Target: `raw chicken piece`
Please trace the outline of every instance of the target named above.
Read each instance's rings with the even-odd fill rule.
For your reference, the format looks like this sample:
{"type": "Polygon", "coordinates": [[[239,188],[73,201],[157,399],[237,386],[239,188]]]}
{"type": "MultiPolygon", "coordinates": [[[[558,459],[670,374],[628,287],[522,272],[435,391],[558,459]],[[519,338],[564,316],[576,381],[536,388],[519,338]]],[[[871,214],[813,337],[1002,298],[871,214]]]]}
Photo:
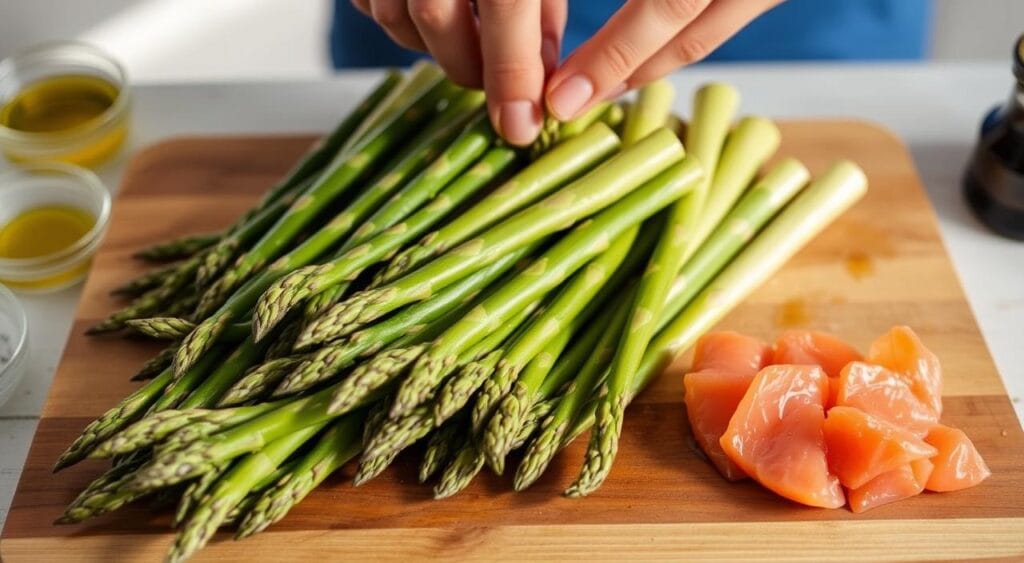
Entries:
{"type": "Polygon", "coordinates": [[[895,372],[903,377],[919,400],[931,407],[939,417],[942,412],[942,375],[941,366],[936,355],[926,348],[913,330],[905,326],[896,326],[874,341],[870,347],[866,362],[881,365],[895,372]]]}
{"type": "Polygon", "coordinates": [[[938,423],[939,415],[930,406],[920,401],[904,378],[884,367],[863,362],[852,362],[844,368],[837,382],[836,405],[854,407],[894,424],[908,429],[920,437],[924,437],[932,427],[938,423]]]}
{"type": "Polygon", "coordinates": [[[811,506],[838,508],[846,503],[838,478],[829,471],[822,428],[824,417],[824,402],[827,395],[828,378],[820,367],[804,365],[773,365],[760,370],[738,406],[720,443],[727,456],[749,475],[764,486],[786,498],[811,506]]]}
{"type": "Polygon", "coordinates": [[[919,459],[929,459],[939,451],[908,430],[890,423],[852,407],[836,406],[829,410],[824,426],[824,435],[827,446],[829,466],[844,486],[854,489],[861,487],[877,476],[919,459]]]}
{"type": "Polygon", "coordinates": [[[754,377],[768,360],[770,348],[761,340],[729,331],[709,333],[698,341],[693,362],[693,371],[684,376],[685,399],[687,414],[696,442],[723,477],[731,481],[740,480],[748,476],[725,455],[719,442],[729,423],[731,417],[754,377]]]}
{"type": "Polygon", "coordinates": [[[924,439],[938,450],[938,454],[931,459],[935,467],[925,486],[928,490],[940,492],[954,491],[975,486],[990,476],[991,472],[978,451],[963,431],[943,425],[936,425],[924,439]]]}
{"type": "Polygon", "coordinates": [[[837,337],[827,333],[816,331],[803,331],[793,330],[785,332],[778,337],[773,347],[771,364],[800,364],[820,366],[830,379],[830,394],[825,405],[826,409],[835,404],[835,383],[841,371],[848,363],[863,359],[862,355],[852,346],[837,337]]]}
{"type": "Polygon", "coordinates": [[[873,508],[915,496],[922,492],[934,466],[928,459],[919,459],[877,476],[861,487],[846,491],[851,510],[855,513],[861,513],[873,508]]]}

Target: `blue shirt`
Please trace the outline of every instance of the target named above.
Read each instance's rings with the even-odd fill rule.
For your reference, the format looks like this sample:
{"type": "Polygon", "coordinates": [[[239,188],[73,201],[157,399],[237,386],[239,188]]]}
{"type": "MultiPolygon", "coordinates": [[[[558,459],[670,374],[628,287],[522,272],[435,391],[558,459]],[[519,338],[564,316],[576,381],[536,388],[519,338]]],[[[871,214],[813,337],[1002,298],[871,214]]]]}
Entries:
{"type": "MultiPolygon", "coordinates": [[[[828,60],[905,60],[923,58],[929,49],[927,39],[931,16],[931,0],[788,0],[754,21],[713,53],[708,61],[828,60]]],[[[335,0],[335,15],[331,33],[332,59],[336,68],[394,66],[406,66],[423,55],[398,47],[370,20],[353,8],[349,0],[335,0]]],[[[562,50],[563,57],[592,35],[622,4],[622,0],[571,0],[569,4],[569,18],[562,50]]]]}

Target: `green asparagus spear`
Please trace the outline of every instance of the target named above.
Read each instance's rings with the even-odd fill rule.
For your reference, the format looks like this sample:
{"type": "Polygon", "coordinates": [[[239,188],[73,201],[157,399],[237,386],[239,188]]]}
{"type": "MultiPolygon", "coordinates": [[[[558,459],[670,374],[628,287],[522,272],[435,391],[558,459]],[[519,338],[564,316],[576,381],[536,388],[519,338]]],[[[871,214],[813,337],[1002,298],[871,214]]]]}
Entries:
{"type": "Polygon", "coordinates": [[[133,381],[145,381],[149,380],[170,367],[177,349],[177,345],[173,344],[163,349],[152,358],[146,361],[136,374],[130,379],[133,381]]]}
{"type": "Polygon", "coordinates": [[[639,90],[636,103],[631,104],[626,112],[623,124],[622,139],[625,146],[635,144],[655,130],[664,126],[671,111],[671,107],[675,97],[675,90],[667,80],[661,79],[649,83],[639,90]]]}
{"type": "Polygon", "coordinates": [[[172,275],[180,269],[185,264],[182,262],[177,262],[145,273],[117,287],[110,292],[111,295],[131,297],[137,297],[154,288],[160,286],[167,277],[172,275]]]}
{"type": "MultiPolygon", "coordinates": [[[[704,207],[708,186],[714,186],[714,178],[723,174],[726,178],[749,181],[748,175],[725,172],[719,175],[718,158],[721,148],[720,138],[724,137],[734,108],[735,94],[730,88],[713,85],[700,89],[695,100],[695,114],[687,135],[694,135],[694,146],[707,160],[705,178],[692,193],[683,198],[674,206],[649,263],[648,270],[640,281],[629,316],[630,321],[619,342],[612,363],[598,423],[592,435],[581,475],[570,489],[570,496],[582,496],[599,487],[606,476],[616,452],[626,404],[625,397],[629,379],[635,371],[652,337],[672,281],[688,255],[696,248],[700,241],[696,238],[704,207]]],[[[752,175],[764,160],[754,158],[749,165],[746,160],[732,160],[720,163],[741,167],[752,175]]],[[[721,187],[727,194],[723,197],[716,194],[716,201],[729,201],[729,195],[746,187],[744,182],[738,190],[729,185],[721,187]]],[[[750,137],[751,127],[738,132],[744,141],[750,137]]],[[[742,142],[738,144],[747,149],[749,143],[742,142]]]]}
{"type": "Polygon", "coordinates": [[[455,455],[454,458],[444,470],[438,483],[434,488],[434,498],[439,500],[452,496],[465,488],[482,468],[485,462],[484,456],[471,438],[468,436],[455,455]]]}
{"type": "Polygon", "coordinates": [[[537,438],[529,445],[522,461],[517,469],[513,485],[516,491],[522,491],[539,478],[562,445],[564,437],[570,425],[597,384],[606,374],[605,365],[611,358],[628,317],[635,290],[635,286],[625,292],[624,297],[610,313],[592,353],[583,363],[576,378],[569,385],[554,411],[541,422],[537,438]]]}
{"type": "MultiPolygon", "coordinates": [[[[810,173],[797,161],[787,158],[775,166],[741,200],[687,263],[674,282],[658,330],[662,329],[666,320],[674,317],[696,291],[724,266],[777,211],[784,206],[807,181],[810,173]]],[[[541,475],[555,453],[566,441],[570,422],[578,417],[578,410],[583,407],[583,401],[594,385],[593,377],[600,376],[600,363],[595,361],[587,364],[573,383],[550,420],[544,423],[539,438],[529,448],[516,474],[515,490],[523,490],[541,475]]],[[[612,330],[605,334],[604,343],[596,346],[595,359],[611,352],[611,342],[617,338],[612,330]]],[[[613,321],[607,326],[614,326],[617,322],[613,321]]]]}
{"type": "MultiPolygon", "coordinates": [[[[433,415],[435,408],[433,404],[425,404],[402,416],[391,416],[383,421],[365,444],[364,454],[354,483],[359,485],[374,477],[384,470],[401,451],[429,433],[435,426],[433,415]]],[[[462,354],[455,365],[463,365],[486,354],[500,345],[535,309],[536,304],[521,311],[516,318],[462,354]]]]}
{"type": "Polygon", "coordinates": [[[166,242],[154,244],[133,254],[133,258],[153,262],[166,262],[188,258],[203,250],[208,248],[217,243],[221,238],[221,234],[206,234],[186,236],[166,242]]]}
{"type": "Polygon", "coordinates": [[[438,427],[438,430],[430,435],[419,469],[419,482],[424,483],[447,463],[468,430],[468,421],[463,417],[449,421],[438,427]]]}
{"type": "Polygon", "coordinates": [[[558,285],[588,260],[607,249],[614,238],[631,227],[638,224],[685,193],[699,176],[699,167],[690,159],[674,165],[576,229],[557,243],[534,262],[524,273],[508,283],[479,305],[469,314],[432,343],[430,350],[419,360],[410,377],[402,383],[392,415],[398,415],[423,401],[423,396],[439,382],[437,375],[443,373],[462,349],[473,343],[475,338],[498,325],[526,301],[537,298],[558,285]]]}
{"type": "Polygon", "coordinates": [[[240,253],[246,250],[279,220],[301,194],[311,187],[317,177],[311,176],[293,187],[291,192],[283,195],[258,212],[253,213],[221,240],[205,254],[196,272],[196,285],[205,291],[240,253]]]}
{"type": "Polygon", "coordinates": [[[134,459],[113,467],[92,482],[70,503],[61,516],[56,519],[54,524],[72,524],[113,511],[133,501],[140,495],[123,491],[121,486],[131,479],[131,474],[142,464],[142,457],[134,459]]]}
{"type": "Polygon", "coordinates": [[[479,445],[489,466],[499,475],[503,473],[505,456],[510,452],[530,410],[539,399],[538,392],[544,380],[551,370],[572,336],[570,331],[564,330],[552,337],[548,345],[530,361],[522,375],[514,384],[509,394],[504,397],[487,423],[479,445]]]}
{"type": "Polygon", "coordinates": [[[327,422],[321,422],[298,430],[288,435],[267,444],[263,449],[240,460],[216,483],[209,494],[192,512],[187,521],[179,532],[166,559],[171,562],[180,562],[190,557],[205,545],[228,516],[231,511],[262,479],[271,474],[294,452],[318,433],[327,422]]]}
{"type": "MultiPolygon", "coordinates": [[[[286,255],[277,260],[233,294],[217,312],[202,322],[184,341],[175,360],[175,369],[179,371],[194,361],[207,349],[214,344],[228,322],[244,313],[255,304],[262,292],[275,281],[295,269],[310,263],[327,251],[337,239],[335,230],[326,228],[318,231],[308,239],[286,255]]],[[[403,123],[402,127],[393,127],[387,130],[391,135],[383,135],[370,142],[364,152],[352,157],[339,165],[339,175],[347,168],[364,170],[374,158],[365,155],[378,154],[396,140],[397,134],[412,123],[403,123]]],[[[310,191],[315,193],[320,185],[331,186],[339,184],[328,179],[324,182],[318,182],[310,191]]],[[[294,214],[301,215],[311,204],[303,204],[294,214]]],[[[430,103],[436,93],[426,95],[427,100],[420,102],[424,104],[430,103]]],[[[288,223],[291,210],[278,224],[288,223]]],[[[410,110],[401,115],[408,116],[418,112],[410,110]]],[[[274,237],[269,233],[263,240],[269,240],[274,237]]],[[[362,171],[356,171],[355,176],[361,175],[362,171]]]]}
{"type": "MultiPolygon", "coordinates": [[[[436,321],[449,311],[461,308],[472,300],[473,296],[515,265],[532,248],[526,248],[508,255],[496,262],[438,293],[435,298],[405,309],[365,330],[351,335],[348,339],[315,351],[309,360],[302,363],[279,387],[281,395],[293,394],[297,389],[304,389],[335,376],[355,359],[380,351],[382,347],[389,345],[408,333],[436,321]]],[[[346,379],[339,388],[333,409],[339,412],[352,406],[359,398],[372,390],[353,374],[351,378],[346,379]]]]}
{"type": "Polygon", "coordinates": [[[355,153],[360,145],[375,137],[389,122],[406,109],[409,98],[429,88],[443,78],[443,73],[440,68],[428,61],[417,61],[401,79],[399,83],[386,92],[384,97],[374,105],[371,112],[359,122],[356,128],[344,141],[337,154],[355,153]]]}
{"type": "Polygon", "coordinates": [[[304,361],[304,357],[282,357],[266,361],[250,370],[225,393],[218,402],[218,406],[223,407],[237,406],[247,402],[265,397],[290,373],[304,361]]]}
{"type": "MultiPolygon", "coordinates": [[[[670,305],[667,309],[681,311],[667,319],[631,382],[628,396],[631,401],[678,353],[691,345],[730,310],[778,270],[795,253],[863,195],[867,188],[867,179],[857,165],[841,160],[815,181],[787,207],[731,262],[705,287],[691,285],[670,300],[685,304],[677,308],[670,305]]],[[[583,432],[594,423],[598,402],[592,402],[573,424],[566,443],[583,432]]]]}
{"type": "MultiPolygon", "coordinates": [[[[399,144],[404,136],[431,114],[439,99],[456,95],[456,88],[448,83],[439,83],[411,98],[407,109],[397,116],[375,137],[355,152],[340,154],[262,237],[206,290],[200,302],[198,314],[204,318],[227,300],[238,287],[272,260],[284,254],[306,227],[334,202],[355,188],[383,157],[385,153],[399,144]]],[[[330,236],[331,243],[348,234],[352,224],[348,215],[343,212],[318,232],[325,237],[330,236]]],[[[352,205],[363,205],[364,200],[357,199],[352,205]]]]}
{"type": "Polygon", "coordinates": [[[308,346],[324,340],[326,333],[344,335],[406,304],[427,299],[438,290],[487,265],[506,253],[536,241],[610,205],[652,178],[681,157],[682,147],[671,133],[665,130],[648,137],[633,147],[624,151],[579,180],[542,201],[489,229],[473,240],[468,241],[412,273],[385,286],[358,293],[332,309],[317,321],[309,325],[300,340],[299,346],[308,346]]]}
{"type": "Polygon", "coordinates": [[[485,386],[474,405],[473,427],[475,432],[480,432],[498,403],[510,389],[524,367],[541,349],[551,336],[563,330],[575,332],[578,325],[588,321],[593,312],[602,306],[612,293],[617,291],[625,278],[632,274],[637,264],[646,259],[655,241],[658,223],[654,222],[650,227],[644,228],[637,239],[638,229],[633,227],[617,237],[611,247],[594,260],[561,290],[558,297],[537,321],[532,329],[511,345],[491,379],[479,383],[485,386]]]}
{"type": "MultiPolygon", "coordinates": [[[[694,285],[700,280],[706,280],[721,268],[757,230],[762,225],[807,181],[808,174],[805,168],[796,161],[786,160],[777,166],[745,196],[685,267],[677,280],[694,285]]],[[[600,475],[593,473],[597,478],[585,487],[569,489],[571,494],[583,494],[600,484],[600,475]]],[[[608,468],[613,455],[605,452],[593,452],[593,459],[601,462],[603,468],[608,468]]],[[[680,305],[661,318],[669,318],[679,311],[680,305]]],[[[611,443],[606,440],[594,442],[610,448],[611,443]]],[[[673,287],[670,295],[679,293],[680,289],[673,287]]],[[[557,442],[549,441],[549,447],[557,442]]],[[[669,302],[678,301],[670,297],[669,302]]]]}
{"type": "Polygon", "coordinates": [[[759,117],[747,117],[740,120],[725,142],[694,231],[686,256],[688,258],[710,234],[734,205],[765,162],[777,149],[780,143],[781,135],[776,125],[770,120],[759,117]]]}
{"type": "Polygon", "coordinates": [[[112,314],[106,319],[88,329],[85,333],[91,335],[107,333],[124,329],[126,321],[150,316],[157,313],[174,299],[181,289],[192,282],[204,254],[200,253],[187,260],[172,273],[165,277],[160,285],[148,291],[127,306],[112,314]]]}
{"type": "Polygon", "coordinates": [[[381,282],[391,282],[431,259],[444,253],[504,219],[534,203],[561,186],[578,178],[619,148],[619,140],[608,126],[601,123],[595,123],[579,135],[557,146],[543,155],[510,179],[481,202],[452,220],[442,228],[427,235],[416,245],[400,253],[389,263],[381,282]]]}
{"type": "Polygon", "coordinates": [[[220,423],[231,416],[230,412],[223,410],[193,409],[184,410],[170,409],[151,414],[122,430],[96,447],[88,456],[92,458],[107,458],[117,455],[128,453],[157,443],[176,431],[188,425],[202,421],[207,422],[220,423]]]}
{"type": "Polygon", "coordinates": [[[55,472],[85,459],[92,449],[141,416],[150,405],[157,401],[160,394],[172,380],[173,376],[171,370],[166,370],[123,400],[117,405],[86,426],[82,433],[60,456],[54,467],[55,472]]]}
{"type": "MultiPolygon", "coordinates": [[[[470,436],[468,436],[443,472],[440,480],[434,489],[434,499],[441,499],[450,497],[464,489],[481,470],[485,461],[484,456],[470,436]]],[[[551,407],[550,403],[546,401],[535,405],[514,444],[513,449],[517,448],[528,439],[533,432],[539,419],[544,417],[551,407]]]]}
{"type": "Polygon", "coordinates": [[[210,491],[224,475],[228,471],[228,466],[223,466],[201,476],[197,479],[188,484],[184,491],[181,493],[172,522],[173,527],[178,527],[186,522],[194,507],[199,505],[207,496],[210,491]]]}
{"type": "Polygon", "coordinates": [[[437,393],[437,397],[434,403],[434,414],[435,424],[440,425],[458,412],[465,406],[476,391],[491,377],[504,354],[504,350],[496,350],[475,361],[470,362],[461,368],[456,376],[449,378],[437,393]]]}
{"type": "MultiPolygon", "coordinates": [[[[243,455],[259,450],[272,441],[307,427],[325,422],[337,417],[327,411],[334,389],[329,387],[310,395],[291,400],[244,408],[249,409],[266,408],[270,410],[233,427],[170,451],[161,451],[150,461],[135,473],[130,481],[123,486],[129,491],[142,492],[160,489],[206,473],[223,464],[243,455]]],[[[366,398],[364,405],[379,398],[382,393],[377,393],[366,398]]]]}
{"type": "MultiPolygon", "coordinates": [[[[520,383],[515,381],[523,367],[544,342],[545,332],[539,331],[514,347],[476,402],[473,413],[474,428],[479,432],[487,424],[483,449],[493,469],[500,472],[504,459],[516,434],[537,398],[536,392],[543,384],[547,369],[532,369],[520,383]],[[492,419],[491,412],[496,406],[498,411],[492,419]]],[[[654,221],[643,230],[644,237],[636,241],[640,226],[633,226],[617,238],[612,247],[591,264],[592,276],[579,275],[563,292],[563,307],[555,307],[549,312],[557,323],[553,323],[546,335],[561,331],[576,332],[575,326],[564,326],[570,321],[586,320],[587,314],[581,319],[573,319],[586,303],[588,308],[600,307],[604,296],[592,299],[599,290],[603,294],[618,290],[622,279],[631,273],[635,264],[646,257],[661,223],[654,221]],[[617,269],[626,252],[630,252],[630,260],[617,269]]],[[[650,83],[639,91],[638,102],[628,107],[623,132],[623,145],[631,146],[662,126],[670,114],[670,109],[674,96],[674,89],[664,79],[650,83]]],[[[584,341],[597,342],[597,334],[588,334],[584,341]]],[[[563,377],[566,372],[564,363],[557,377],[563,377]]],[[[580,355],[577,351],[572,356],[573,362],[580,355]]]]}
{"type": "Polygon", "coordinates": [[[353,415],[344,417],[334,422],[317,440],[316,444],[283,476],[275,481],[260,495],[252,508],[247,512],[238,529],[236,539],[241,539],[262,531],[282,518],[330,475],[358,454],[362,446],[359,439],[362,423],[361,417],[353,415]]]}
{"type": "MultiPolygon", "coordinates": [[[[437,391],[433,408],[435,425],[440,425],[462,408],[494,370],[499,361],[505,354],[505,350],[519,340],[523,333],[539,322],[546,312],[546,308],[534,312],[535,304],[525,308],[515,315],[511,320],[492,332],[461,355],[453,371],[458,371],[453,377],[449,377],[437,391]]],[[[498,284],[499,288],[505,284],[498,284]]]]}
{"type": "MultiPolygon", "coordinates": [[[[495,135],[484,113],[478,113],[455,141],[438,155],[424,171],[395,193],[401,182],[390,178],[404,179],[405,175],[392,171],[383,178],[389,182],[381,181],[363,194],[376,194],[373,203],[378,204],[388,195],[395,194],[376,213],[362,224],[353,236],[355,241],[368,240],[374,234],[398,222],[416,209],[467,168],[487,150],[495,135]],[[379,185],[384,187],[375,192],[379,185]]],[[[262,298],[254,316],[253,328],[258,340],[287,314],[290,306],[276,306],[282,291],[286,291],[293,283],[286,277],[280,282],[286,286],[282,290],[276,285],[270,287],[262,298]]],[[[351,228],[370,214],[354,203],[345,214],[351,228]]],[[[447,121],[451,130],[462,122],[443,113],[437,120],[447,121]]],[[[361,250],[352,249],[357,257],[373,248],[361,245],[361,250]]],[[[449,136],[448,129],[442,129],[437,136],[446,141],[449,136]]],[[[351,281],[354,276],[345,275],[329,282],[351,281]]],[[[348,274],[357,274],[362,269],[350,269],[348,274]]],[[[466,112],[456,104],[452,109],[466,112]]],[[[439,144],[435,139],[431,144],[435,147],[439,144]]],[[[478,103],[482,103],[482,98],[474,98],[478,103]]],[[[320,266],[316,271],[322,271],[326,266],[320,266]]],[[[343,257],[328,264],[336,264],[343,257]]]]}
{"type": "Polygon", "coordinates": [[[317,175],[319,171],[326,167],[346,143],[358,140],[357,131],[363,123],[371,120],[371,112],[377,114],[386,97],[394,93],[400,94],[406,90],[397,87],[403,79],[402,74],[396,70],[389,70],[384,77],[356,107],[337,125],[335,129],[316,142],[284,176],[282,180],[269,189],[257,209],[261,210],[274,203],[301,183],[317,175]]]}
{"type": "MultiPolygon", "coordinates": [[[[129,320],[124,323],[127,327],[140,334],[154,339],[165,340],[178,340],[189,334],[195,328],[196,324],[184,318],[170,317],[149,317],[129,320]]],[[[249,327],[245,324],[238,324],[227,327],[222,336],[224,342],[239,342],[249,335],[249,327]]]]}

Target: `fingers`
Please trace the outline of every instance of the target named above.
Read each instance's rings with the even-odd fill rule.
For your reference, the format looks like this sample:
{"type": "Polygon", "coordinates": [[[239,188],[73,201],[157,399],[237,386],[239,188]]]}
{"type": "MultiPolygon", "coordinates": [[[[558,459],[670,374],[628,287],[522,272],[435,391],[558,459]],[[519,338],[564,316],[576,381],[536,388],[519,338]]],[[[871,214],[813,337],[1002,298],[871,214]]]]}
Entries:
{"type": "Polygon", "coordinates": [[[551,76],[558,66],[564,32],[568,15],[568,8],[566,0],[542,0],[541,9],[541,57],[546,76],[551,76]]]}
{"type": "Polygon", "coordinates": [[[468,0],[408,0],[408,10],[411,18],[428,50],[452,81],[464,87],[482,88],[481,57],[479,39],[474,15],[468,0]]]}
{"type": "Polygon", "coordinates": [[[619,94],[626,89],[626,82],[641,65],[669,42],[677,33],[700,15],[712,0],[629,0],[592,38],[578,48],[555,73],[549,82],[546,99],[549,110],[560,120],[569,120],[583,112],[596,102],[619,94]]]}
{"type": "Polygon", "coordinates": [[[372,13],[370,8],[370,4],[369,0],[352,0],[351,2],[355,8],[365,15],[372,17],[372,13]]]}
{"type": "Polygon", "coordinates": [[[492,122],[499,133],[509,142],[516,145],[527,145],[535,139],[540,130],[542,117],[541,102],[545,75],[541,52],[541,0],[481,0],[477,3],[483,64],[483,84],[487,93],[488,109],[492,122]]]}
{"type": "Polygon", "coordinates": [[[425,52],[427,49],[408,12],[406,0],[369,0],[370,11],[373,18],[395,42],[406,48],[425,52]]]}
{"type": "Polygon", "coordinates": [[[716,0],[690,24],[677,34],[670,42],[636,70],[627,85],[632,88],[662,77],[680,67],[700,61],[760,14],[781,2],[781,0],[716,0]]]}

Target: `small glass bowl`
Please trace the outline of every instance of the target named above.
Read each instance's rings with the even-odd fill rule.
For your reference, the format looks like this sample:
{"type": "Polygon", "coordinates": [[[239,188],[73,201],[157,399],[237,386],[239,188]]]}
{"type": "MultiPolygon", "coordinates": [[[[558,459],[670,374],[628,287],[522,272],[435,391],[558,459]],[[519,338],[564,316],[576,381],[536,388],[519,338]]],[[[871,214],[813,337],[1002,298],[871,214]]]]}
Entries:
{"type": "Polygon", "coordinates": [[[116,153],[127,137],[131,103],[131,91],[124,69],[116,60],[97,48],[86,43],[74,41],[59,41],[41,44],[23,52],[15,54],[0,62],[0,107],[6,104],[27,86],[42,79],[63,76],[91,76],[100,78],[110,83],[118,89],[118,94],[111,106],[98,116],[74,127],[54,132],[26,132],[0,125],[0,148],[13,163],[26,163],[56,161],[91,167],[100,164],[116,153]]]}
{"type": "Polygon", "coordinates": [[[27,317],[21,305],[15,295],[4,285],[0,284],[0,406],[4,405],[13,393],[16,387],[24,375],[26,370],[28,350],[28,334],[27,317]]]}
{"type": "Polygon", "coordinates": [[[48,206],[61,205],[76,208],[91,214],[96,220],[92,228],[75,243],[55,253],[32,258],[0,258],[0,282],[17,291],[27,293],[48,293],[72,286],[84,278],[108,225],[111,207],[111,197],[101,180],[91,171],[72,165],[57,163],[29,165],[0,176],[0,228],[28,210],[48,206]]]}

